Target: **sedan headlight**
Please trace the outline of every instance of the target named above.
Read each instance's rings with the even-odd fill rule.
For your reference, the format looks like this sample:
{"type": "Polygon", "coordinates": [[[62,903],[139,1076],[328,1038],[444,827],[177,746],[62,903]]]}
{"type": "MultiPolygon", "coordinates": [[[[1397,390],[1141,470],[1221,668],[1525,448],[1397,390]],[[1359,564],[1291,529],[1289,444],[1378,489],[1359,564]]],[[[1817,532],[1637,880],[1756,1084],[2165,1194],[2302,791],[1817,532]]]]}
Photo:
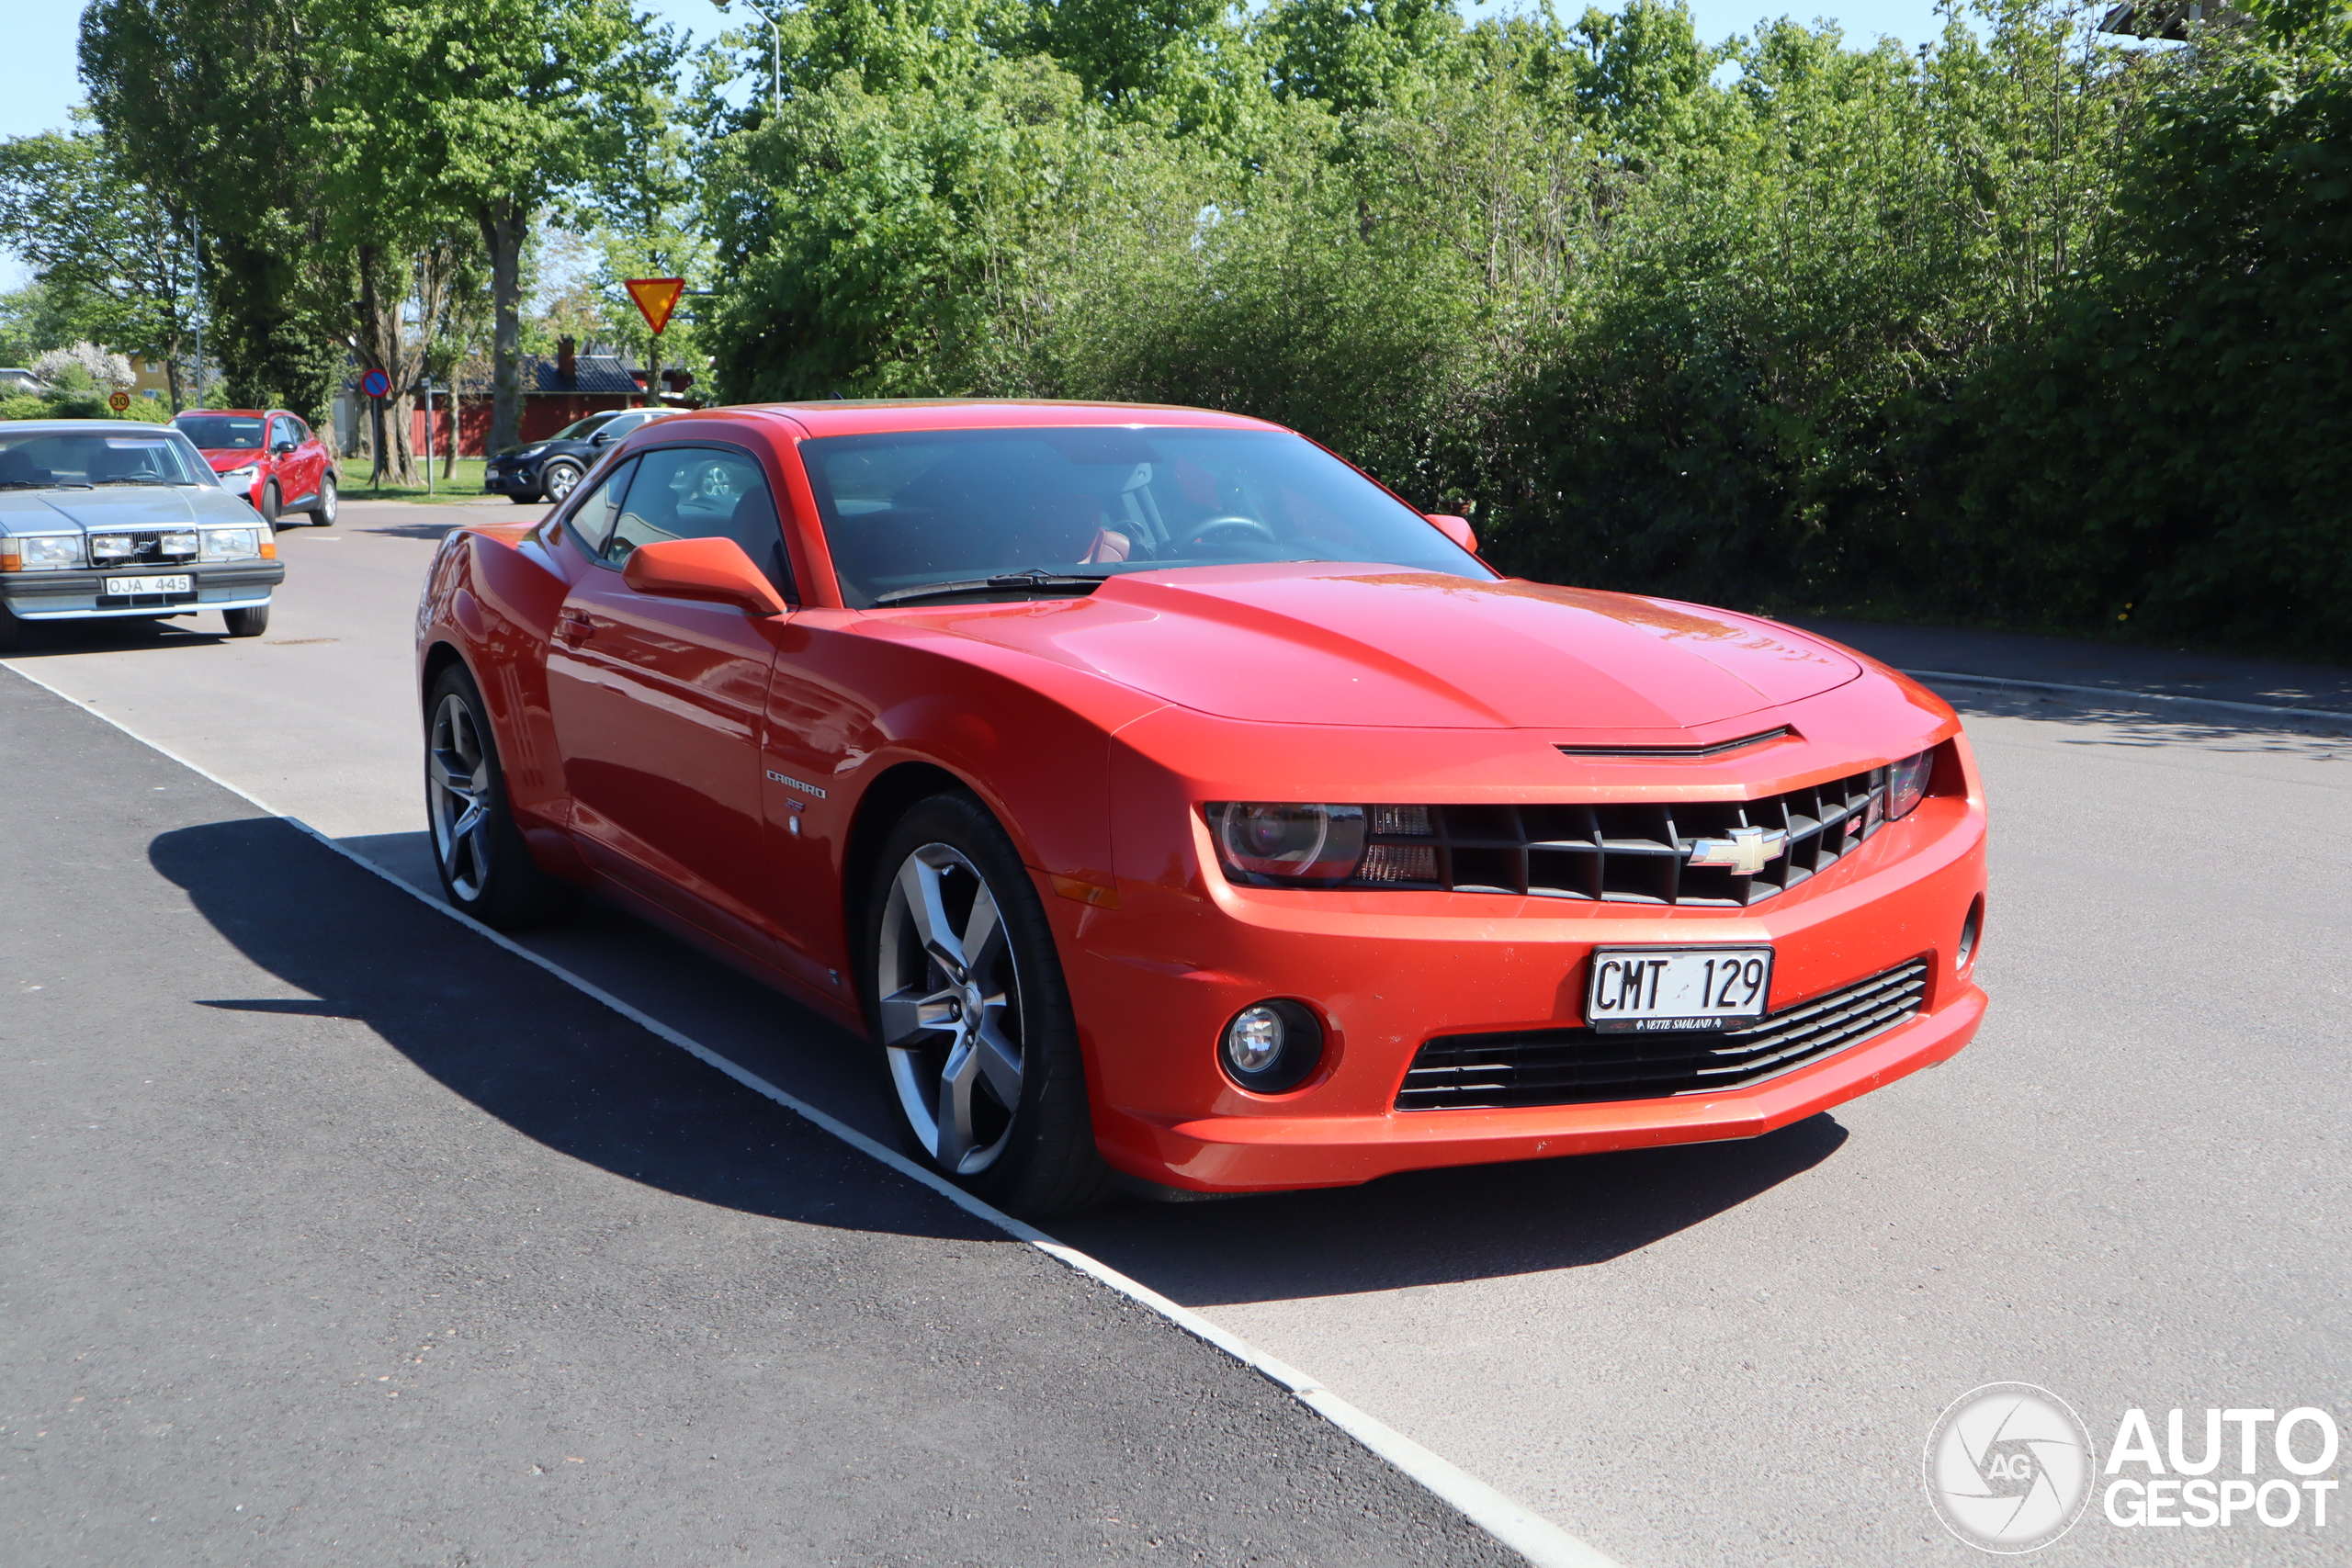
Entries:
{"type": "Polygon", "coordinates": [[[79,567],[83,562],[82,540],[79,536],[60,535],[51,536],[0,536],[0,571],[24,571],[65,570],[79,567]]]}
{"type": "Polygon", "coordinates": [[[238,468],[219,472],[216,477],[224,486],[241,482],[249,484],[258,477],[258,464],[247,464],[238,468]]]}
{"type": "Polygon", "coordinates": [[[1205,809],[1220,862],[1229,879],[1250,886],[1324,886],[1344,881],[1352,874],[1363,855],[1366,830],[1365,810],[1358,805],[1248,803],[1213,803],[1205,809]]]}
{"type": "Polygon", "coordinates": [[[260,530],[251,527],[207,528],[202,534],[201,561],[220,562],[257,559],[261,554],[260,530]]]}
{"type": "Polygon", "coordinates": [[[1907,815],[1924,798],[1932,771],[1934,752],[1931,749],[1892,764],[1889,770],[1886,812],[1887,819],[1894,820],[1907,815]]]}
{"type": "Polygon", "coordinates": [[[99,535],[89,537],[89,550],[93,563],[101,565],[133,558],[137,554],[138,545],[136,539],[127,535],[99,535]]]}

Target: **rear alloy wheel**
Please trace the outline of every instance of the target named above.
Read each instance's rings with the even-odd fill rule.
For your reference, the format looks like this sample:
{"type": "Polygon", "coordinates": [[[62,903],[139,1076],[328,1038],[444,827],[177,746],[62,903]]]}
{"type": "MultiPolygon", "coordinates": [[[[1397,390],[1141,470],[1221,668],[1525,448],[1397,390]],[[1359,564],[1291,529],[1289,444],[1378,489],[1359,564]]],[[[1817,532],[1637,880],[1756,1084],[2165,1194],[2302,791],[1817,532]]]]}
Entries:
{"type": "Polygon", "coordinates": [[[265,485],[259,511],[264,520],[276,527],[280,522],[281,493],[276,481],[272,480],[265,485]]]}
{"type": "Polygon", "coordinates": [[[1011,1213],[1037,1218],[1086,1207],[1109,1194],[1112,1179],[1095,1146],[1074,1020],[1045,911],[1012,843],[980,803],[965,795],[945,795],[921,803],[892,830],[869,901],[867,1007],[906,1144],[941,1173],[1011,1213]]]}
{"type": "Polygon", "coordinates": [[[571,462],[558,461],[548,464],[542,473],[542,490],[545,499],[551,503],[560,503],[582,479],[582,470],[571,462]]]}
{"type": "Polygon", "coordinates": [[[338,511],[338,486],[334,473],[330,469],[322,474],[320,490],[315,502],[309,510],[307,514],[313,525],[331,527],[336,521],[338,511]]]}
{"type": "Polygon", "coordinates": [[[267,630],[270,617],[270,606],[266,604],[248,608],[223,611],[222,615],[227,636],[232,638],[244,638],[260,637],[267,630]]]}
{"type": "Polygon", "coordinates": [[[544,922],[568,913],[575,900],[574,889],[537,864],[514,821],[492,730],[477,685],[463,666],[452,665],[436,679],[428,696],[428,746],[424,763],[428,813],[437,872],[450,904],[494,929],[513,929],[544,922]]]}

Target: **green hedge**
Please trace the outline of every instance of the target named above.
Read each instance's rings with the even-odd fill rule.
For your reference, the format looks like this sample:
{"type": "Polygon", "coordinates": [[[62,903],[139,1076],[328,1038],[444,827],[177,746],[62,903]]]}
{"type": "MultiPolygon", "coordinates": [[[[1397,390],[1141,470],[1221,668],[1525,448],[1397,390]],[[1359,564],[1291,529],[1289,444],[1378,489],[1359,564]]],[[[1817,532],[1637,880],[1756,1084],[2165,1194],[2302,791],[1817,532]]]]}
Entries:
{"type": "Polygon", "coordinates": [[[2077,14],[2052,4],[1985,4],[1918,54],[1782,22],[1710,51],[1679,8],[1637,0],[1621,14],[1468,25],[1445,6],[1278,0],[1248,20],[1174,22],[1139,76],[1129,54],[937,0],[881,13],[854,3],[793,13],[787,53],[802,62],[779,117],[756,107],[711,144],[702,173],[718,252],[717,373],[728,399],[972,393],[1167,400],[1237,409],[1289,423],[1357,458],[1425,507],[1469,512],[1498,563],[1527,574],[1792,611],[1828,609],[2213,640],[2352,658],[2346,400],[2352,387],[2352,142],[2345,6],[2273,13],[2165,51],[2084,39],[2077,14]]]}

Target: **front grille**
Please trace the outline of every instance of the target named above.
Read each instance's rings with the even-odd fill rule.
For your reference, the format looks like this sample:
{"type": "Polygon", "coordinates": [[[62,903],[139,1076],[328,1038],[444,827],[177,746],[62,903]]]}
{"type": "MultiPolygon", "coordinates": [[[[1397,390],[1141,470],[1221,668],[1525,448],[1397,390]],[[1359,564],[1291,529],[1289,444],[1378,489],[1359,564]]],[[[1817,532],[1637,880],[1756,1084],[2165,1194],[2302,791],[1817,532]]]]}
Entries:
{"type": "Polygon", "coordinates": [[[1928,964],[1924,958],[1772,1014],[1747,1030],[1721,1032],[1601,1034],[1582,1027],[1437,1037],[1419,1051],[1396,1100],[1397,1111],[1536,1107],[1663,1098],[1745,1087],[1874,1037],[1917,1012],[1925,994],[1928,964]]]}
{"type": "Polygon", "coordinates": [[[1887,770],[1877,769],[1754,801],[1571,805],[1372,807],[1366,852],[1348,886],[1503,893],[1620,903],[1739,908],[1760,902],[1823,871],[1877,832],[1883,819],[1887,770]],[[1690,863],[1696,840],[1726,837],[1740,828],[1785,832],[1785,850],[1754,874],[1690,863]]]}
{"type": "Polygon", "coordinates": [[[194,530],[186,528],[170,530],[106,530],[90,535],[91,570],[107,571],[120,568],[164,563],[186,563],[193,560],[197,554],[194,530]],[[128,539],[131,548],[130,553],[99,558],[96,547],[101,540],[128,539]],[[163,542],[166,532],[187,543],[167,552],[163,542]]]}

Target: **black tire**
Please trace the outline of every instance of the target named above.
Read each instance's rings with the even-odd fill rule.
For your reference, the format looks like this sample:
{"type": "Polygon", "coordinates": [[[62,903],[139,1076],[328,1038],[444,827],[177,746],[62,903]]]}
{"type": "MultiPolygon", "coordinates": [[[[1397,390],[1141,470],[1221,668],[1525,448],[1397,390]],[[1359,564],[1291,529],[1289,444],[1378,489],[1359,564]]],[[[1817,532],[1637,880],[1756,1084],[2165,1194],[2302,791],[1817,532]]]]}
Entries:
{"type": "Polygon", "coordinates": [[[222,615],[227,636],[232,638],[259,637],[267,630],[270,618],[270,605],[223,611],[222,615]]]}
{"type": "Polygon", "coordinates": [[[560,504],[582,479],[582,469],[570,461],[558,460],[550,462],[543,468],[541,489],[543,500],[560,504]]]}
{"type": "Polygon", "coordinates": [[[541,498],[535,494],[517,494],[510,493],[508,498],[514,504],[530,504],[537,503],[541,498]]]}
{"type": "Polygon", "coordinates": [[[272,480],[265,485],[259,511],[262,517],[275,528],[280,524],[282,495],[276,481],[272,480]]]}
{"type": "Polygon", "coordinates": [[[959,792],[934,796],[917,805],[889,831],[867,899],[860,978],[871,1038],[904,1144],[912,1156],[1003,1211],[1032,1219],[1066,1213],[1099,1203],[1114,1190],[1113,1174],[1096,1148],[1075,1021],[1049,924],[1030,876],[1002,828],[976,798],[959,792]],[[922,944],[910,898],[894,895],[902,874],[934,877],[935,907],[958,926],[956,951],[973,929],[982,893],[989,897],[1001,941],[982,937],[972,970],[959,976],[922,944]],[[992,1032],[991,1039],[1018,1047],[1016,1104],[1008,1106],[997,1089],[1007,1054],[972,1043],[968,1036],[992,1032]],[[950,1118],[947,1067],[959,1062],[966,1111],[950,1118]],[[952,993],[976,1002],[944,1001],[922,1010],[912,998],[952,993]],[[952,1021],[923,1022],[949,1007],[956,1010],[952,1021]],[[977,1011],[984,1021],[974,1032],[963,1022],[977,1011]]]}
{"type": "Polygon", "coordinates": [[[514,822],[487,710],[474,680],[462,665],[452,664],[435,679],[426,696],[425,786],[429,835],[445,895],[451,906],[497,930],[512,930],[548,922],[571,913],[577,904],[577,889],[537,865],[514,822]],[[479,816],[468,823],[467,806],[479,807],[479,816]]]}
{"type": "Polygon", "coordinates": [[[311,524],[321,526],[331,526],[335,523],[338,513],[338,482],[332,468],[322,470],[319,492],[315,502],[306,513],[311,524]]]}
{"type": "Polygon", "coordinates": [[[19,651],[30,641],[33,631],[32,624],[20,619],[4,605],[0,605],[0,654],[19,651]]]}

